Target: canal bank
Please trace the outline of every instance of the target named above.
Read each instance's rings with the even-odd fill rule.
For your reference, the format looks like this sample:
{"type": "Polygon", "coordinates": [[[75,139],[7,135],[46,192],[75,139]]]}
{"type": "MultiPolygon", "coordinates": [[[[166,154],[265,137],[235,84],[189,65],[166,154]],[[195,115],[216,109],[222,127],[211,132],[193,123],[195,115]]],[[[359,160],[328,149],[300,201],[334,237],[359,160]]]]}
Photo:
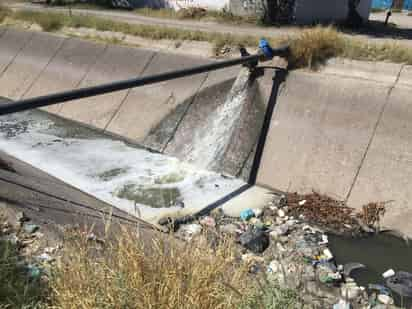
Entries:
{"type": "MultiPolygon", "coordinates": [[[[371,63],[336,59],[329,62],[317,72],[295,71],[289,75],[278,97],[257,179],[258,184],[270,188],[303,192],[314,190],[348,201],[349,205],[359,208],[368,201],[393,201],[383,223],[386,228],[398,230],[411,236],[410,211],[410,167],[408,156],[410,147],[409,105],[407,99],[410,92],[410,66],[385,63],[371,63]]],[[[2,31],[1,40],[2,95],[15,99],[29,97],[112,80],[133,75],[142,75],[211,61],[138,49],[93,43],[41,33],[25,32],[8,29],[2,31]],[[46,53],[44,41],[49,43],[46,53]],[[137,64],[134,69],[129,63],[137,64]]],[[[103,130],[139,144],[163,150],[167,154],[179,157],[185,144],[191,139],[190,130],[205,119],[204,114],[211,114],[221,105],[238,72],[237,68],[213,73],[202,77],[186,79],[151,87],[73,103],[67,103],[48,109],[53,113],[103,130]]],[[[265,75],[257,80],[249,107],[243,111],[234,139],[239,140],[238,148],[228,157],[240,159],[234,166],[220,170],[232,175],[244,175],[243,167],[250,166],[250,155],[259,132],[257,128],[273,85],[273,71],[268,67],[265,75]]]]}

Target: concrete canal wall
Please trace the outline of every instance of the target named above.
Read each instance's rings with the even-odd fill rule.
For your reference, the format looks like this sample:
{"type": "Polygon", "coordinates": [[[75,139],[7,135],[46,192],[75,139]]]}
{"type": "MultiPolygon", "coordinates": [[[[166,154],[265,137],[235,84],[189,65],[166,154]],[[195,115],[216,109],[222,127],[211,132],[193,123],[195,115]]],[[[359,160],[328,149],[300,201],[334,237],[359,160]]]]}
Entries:
{"type": "MultiPolygon", "coordinates": [[[[334,59],[318,72],[296,71],[290,73],[281,88],[271,123],[257,179],[259,185],[275,189],[304,192],[315,190],[349,202],[349,206],[360,207],[369,201],[391,201],[383,224],[412,236],[412,122],[412,66],[338,60],[334,59]]],[[[0,95],[15,100],[132,77],[141,76],[207,63],[212,60],[193,58],[140,49],[92,43],[72,38],[65,38],[49,34],[0,29],[0,95]]],[[[198,126],[202,126],[206,115],[212,114],[224,101],[240,69],[240,67],[184,78],[147,87],[129,90],[51,107],[46,110],[59,116],[74,120],[185,160],[184,146],[193,142],[193,132],[198,126]]],[[[225,157],[221,171],[234,175],[244,175],[259,136],[259,131],[272,85],[273,70],[269,70],[252,85],[232,139],[236,141],[225,157]]]]}

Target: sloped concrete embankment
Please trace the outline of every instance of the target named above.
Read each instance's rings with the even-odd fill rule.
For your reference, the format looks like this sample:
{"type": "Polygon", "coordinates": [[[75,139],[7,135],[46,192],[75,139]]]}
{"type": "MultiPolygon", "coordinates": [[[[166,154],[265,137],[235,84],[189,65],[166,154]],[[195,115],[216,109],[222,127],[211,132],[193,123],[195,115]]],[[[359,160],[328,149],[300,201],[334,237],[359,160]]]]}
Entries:
{"type": "MultiPolygon", "coordinates": [[[[45,110],[56,115],[79,122],[160,152],[175,156],[183,160],[191,160],[184,149],[194,142],[195,133],[207,127],[207,116],[213,114],[224,102],[241,67],[201,74],[144,87],[127,90],[47,107],[45,110]]],[[[129,78],[143,76],[204,64],[211,60],[162,53],[155,51],[121,46],[100,44],[38,32],[19,31],[14,29],[0,29],[0,96],[15,100],[32,97],[129,78]]],[[[264,112],[264,107],[260,100],[256,83],[251,83],[231,140],[237,140],[227,147],[221,161],[214,169],[232,175],[248,175],[245,167],[250,167],[246,162],[250,157],[259,134],[264,112]]]]}
{"type": "MultiPolygon", "coordinates": [[[[369,201],[391,201],[383,223],[385,227],[394,228],[412,237],[412,185],[411,143],[412,131],[412,106],[409,99],[412,93],[412,68],[408,66],[334,60],[318,73],[299,71],[291,72],[278,97],[257,179],[259,185],[282,190],[305,192],[315,190],[349,202],[349,206],[360,207],[369,201]]],[[[234,68],[185,78],[147,87],[139,88],[50,107],[46,111],[71,119],[182,159],[186,159],[185,145],[191,145],[196,131],[205,131],[208,117],[222,105],[240,69],[234,68]]],[[[209,60],[162,54],[155,51],[92,43],[48,34],[0,29],[0,95],[15,100],[132,77],[142,76],[205,63],[209,60]]],[[[264,104],[269,96],[272,85],[272,75],[270,71],[257,83],[252,83],[232,137],[235,142],[230,144],[220,165],[220,170],[229,174],[248,176],[245,167],[249,167],[265,109],[264,104]]]]}
{"type": "Polygon", "coordinates": [[[412,237],[412,163],[411,159],[412,149],[412,67],[392,64],[334,60],[318,73],[302,72],[291,72],[281,91],[271,123],[267,142],[258,176],[258,183],[265,186],[282,190],[305,192],[314,190],[328,194],[338,199],[347,200],[350,206],[359,208],[370,201],[389,201],[383,224],[385,228],[396,229],[412,237]]]}

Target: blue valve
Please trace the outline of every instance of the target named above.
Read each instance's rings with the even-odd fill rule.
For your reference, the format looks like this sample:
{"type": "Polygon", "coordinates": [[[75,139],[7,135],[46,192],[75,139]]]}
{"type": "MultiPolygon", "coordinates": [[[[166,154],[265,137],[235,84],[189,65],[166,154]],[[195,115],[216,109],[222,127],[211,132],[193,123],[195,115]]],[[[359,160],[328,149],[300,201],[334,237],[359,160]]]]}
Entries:
{"type": "Polygon", "coordinates": [[[267,59],[272,59],[274,56],[273,50],[266,39],[260,39],[259,43],[259,47],[262,52],[267,59]]]}

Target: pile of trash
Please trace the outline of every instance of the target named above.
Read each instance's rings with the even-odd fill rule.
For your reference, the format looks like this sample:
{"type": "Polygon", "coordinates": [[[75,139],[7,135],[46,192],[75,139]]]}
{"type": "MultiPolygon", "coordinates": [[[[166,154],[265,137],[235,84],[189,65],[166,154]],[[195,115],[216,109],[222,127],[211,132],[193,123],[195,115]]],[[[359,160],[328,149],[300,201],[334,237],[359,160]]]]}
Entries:
{"type": "Polygon", "coordinates": [[[328,235],[323,226],[328,230],[343,231],[358,229],[359,225],[356,219],[358,215],[355,211],[335,201],[315,193],[311,195],[300,196],[296,194],[290,195],[276,196],[272,202],[264,209],[244,209],[237,218],[228,217],[219,209],[193,223],[180,226],[176,233],[178,237],[187,241],[193,241],[203,236],[207,232],[211,232],[216,238],[231,236],[237,245],[240,260],[247,265],[251,275],[263,274],[270,280],[274,280],[284,286],[300,291],[302,302],[317,308],[379,308],[379,305],[393,305],[393,300],[388,294],[378,293],[374,302],[370,299],[366,288],[357,285],[351,274],[354,270],[366,267],[358,263],[350,263],[343,265],[338,265],[332,252],[328,247],[328,235]]]}
{"type": "Polygon", "coordinates": [[[61,245],[49,246],[50,242],[41,231],[41,227],[33,222],[22,212],[16,212],[13,219],[3,214],[0,214],[0,241],[9,243],[12,246],[17,249],[19,260],[20,258],[19,264],[24,268],[27,273],[28,278],[32,280],[38,280],[47,281],[50,274],[51,266],[55,263],[58,251],[61,249],[61,245]]]}

